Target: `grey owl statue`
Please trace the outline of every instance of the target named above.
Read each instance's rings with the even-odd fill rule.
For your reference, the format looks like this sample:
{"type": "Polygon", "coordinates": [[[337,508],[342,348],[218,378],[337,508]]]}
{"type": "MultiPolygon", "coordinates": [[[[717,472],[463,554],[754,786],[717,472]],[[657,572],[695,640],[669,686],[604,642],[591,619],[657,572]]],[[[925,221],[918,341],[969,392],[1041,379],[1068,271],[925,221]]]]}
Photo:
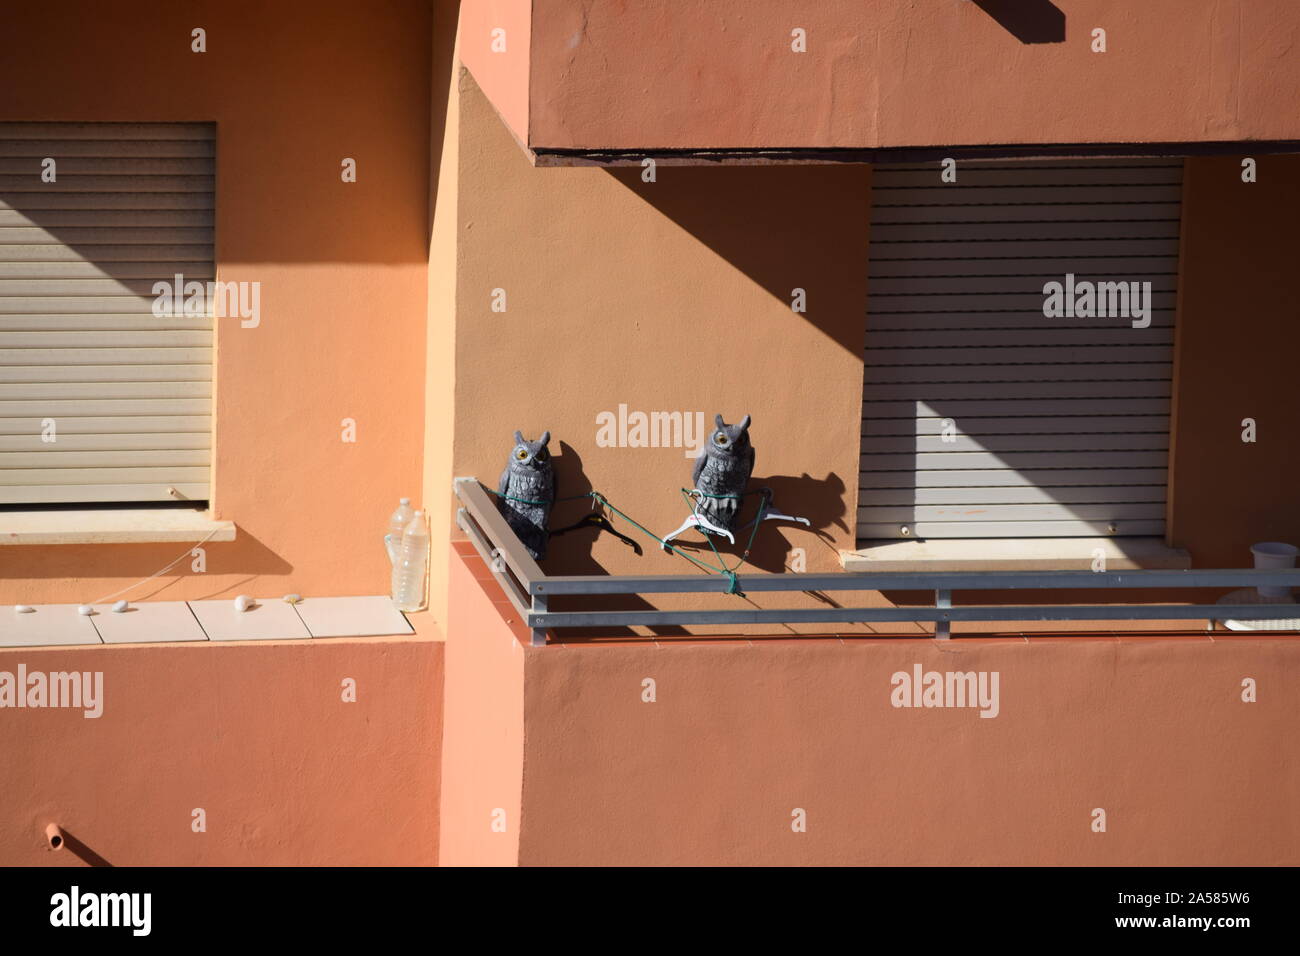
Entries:
{"type": "Polygon", "coordinates": [[[737,425],[727,425],[720,414],[715,417],[716,426],[694,467],[693,474],[694,488],[708,495],[733,495],[738,497],[700,498],[696,511],[710,522],[722,528],[732,530],[742,503],[738,496],[743,494],[753,470],[755,454],[748,435],[751,419],[747,414],[737,425]]]}
{"type": "Polygon", "coordinates": [[[514,444],[508,464],[499,479],[497,505],[507,522],[533,558],[539,560],[545,557],[549,533],[547,529],[549,515],[555,496],[555,482],[548,447],[550,432],[546,430],[536,442],[526,441],[518,430],[514,434],[514,444]]]}

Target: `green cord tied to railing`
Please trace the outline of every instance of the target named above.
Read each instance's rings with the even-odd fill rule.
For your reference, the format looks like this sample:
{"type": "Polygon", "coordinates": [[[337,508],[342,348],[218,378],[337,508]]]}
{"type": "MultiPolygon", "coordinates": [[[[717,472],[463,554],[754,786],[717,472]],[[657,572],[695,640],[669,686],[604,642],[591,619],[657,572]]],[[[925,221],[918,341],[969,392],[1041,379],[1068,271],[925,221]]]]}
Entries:
{"type": "MultiPolygon", "coordinates": [[[[615,506],[601,492],[595,491],[557,498],[555,503],[589,498],[606,510],[618,516],[658,543],[664,549],[685,559],[705,571],[726,576],[729,583],[726,593],[743,596],[736,571],[748,558],[759,526],[770,499],[770,493],[766,488],[741,494],[711,494],[692,489],[681,488],[682,495],[694,514],[695,508],[690,499],[696,496],[719,499],[739,499],[756,494],[763,495],[765,499],[753,524],[749,538],[737,564],[732,568],[727,567],[724,559],[713,543],[711,535],[705,531],[704,535],[719,563],[717,567],[703,561],[667,542],[615,506]]],[[[518,498],[500,493],[483,486],[488,493],[505,500],[531,505],[545,505],[549,502],[518,498]]]]}
{"type": "Polygon", "coordinates": [[[724,560],[714,544],[712,535],[704,531],[704,536],[720,565],[717,571],[728,576],[729,580],[728,594],[744,595],[740,590],[736,572],[746,561],[751,551],[756,534],[770,499],[770,492],[766,489],[746,493],[742,495],[730,494],[712,494],[693,489],[681,488],[681,493],[694,514],[696,510],[690,499],[695,496],[717,499],[729,499],[738,500],[753,494],[762,494],[765,500],[759,507],[759,512],[753,521],[749,538],[737,564],[732,568],[727,568],[724,560]]]}

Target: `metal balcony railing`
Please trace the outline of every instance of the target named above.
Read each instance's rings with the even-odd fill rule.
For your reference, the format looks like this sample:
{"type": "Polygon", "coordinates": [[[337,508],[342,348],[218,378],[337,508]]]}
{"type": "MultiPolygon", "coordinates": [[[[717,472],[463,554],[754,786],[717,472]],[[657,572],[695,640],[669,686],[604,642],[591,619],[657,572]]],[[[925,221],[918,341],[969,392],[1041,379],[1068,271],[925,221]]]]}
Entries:
{"type": "Polygon", "coordinates": [[[465,532],[532,633],[533,646],[545,645],[547,630],[564,628],[738,624],[934,622],[938,639],[949,639],[951,622],[1190,620],[1207,622],[1217,619],[1275,620],[1300,617],[1298,604],[1054,605],[951,606],[951,592],[1053,589],[1120,589],[1300,586],[1300,569],[1266,571],[1251,569],[1197,570],[905,572],[757,573],[736,576],[742,592],[774,592],[927,590],[935,593],[934,607],[845,607],[823,608],[548,611],[550,596],[673,593],[727,593],[732,583],[725,575],[547,575],[526,551],[477,478],[455,478],[453,487],[461,505],[457,513],[457,525],[465,532]]]}

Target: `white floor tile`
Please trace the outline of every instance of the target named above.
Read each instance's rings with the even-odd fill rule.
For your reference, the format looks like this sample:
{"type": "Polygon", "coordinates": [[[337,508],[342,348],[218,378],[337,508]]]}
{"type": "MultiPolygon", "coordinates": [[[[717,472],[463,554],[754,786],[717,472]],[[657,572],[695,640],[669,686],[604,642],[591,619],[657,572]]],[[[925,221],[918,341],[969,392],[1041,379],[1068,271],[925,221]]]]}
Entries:
{"type": "Polygon", "coordinates": [[[0,647],[18,647],[84,645],[103,643],[90,618],[77,614],[77,605],[69,604],[36,605],[33,612],[17,613],[11,605],[0,606],[0,647]]]}
{"type": "Polygon", "coordinates": [[[110,605],[96,605],[93,621],[104,642],[110,644],[135,643],[153,643],[179,641],[204,641],[208,638],[185,602],[141,602],[120,613],[113,612],[110,605]]]}
{"type": "Polygon", "coordinates": [[[360,596],[356,597],[328,597],[306,598],[295,607],[313,637],[319,638],[332,637],[401,635],[413,633],[413,629],[401,612],[396,609],[389,596],[360,596]]]}
{"type": "Polygon", "coordinates": [[[312,637],[292,606],[277,598],[262,600],[246,611],[241,612],[235,609],[233,598],[227,599],[188,602],[209,640],[218,641],[274,640],[305,639],[312,637]]]}

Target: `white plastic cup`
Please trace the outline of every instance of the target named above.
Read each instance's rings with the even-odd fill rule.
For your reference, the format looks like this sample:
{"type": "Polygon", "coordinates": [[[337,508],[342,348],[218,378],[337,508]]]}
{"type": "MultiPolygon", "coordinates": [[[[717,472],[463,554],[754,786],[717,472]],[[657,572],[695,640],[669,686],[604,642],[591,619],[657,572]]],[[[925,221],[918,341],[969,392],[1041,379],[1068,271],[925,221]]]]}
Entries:
{"type": "MultiPolygon", "coordinates": [[[[1291,544],[1279,542],[1263,542],[1252,545],[1251,550],[1254,557],[1254,565],[1257,570],[1277,570],[1294,568],[1300,548],[1291,544]]],[[[1291,596],[1291,588],[1286,586],[1257,586],[1256,590],[1261,598],[1287,599],[1291,596]]]]}

